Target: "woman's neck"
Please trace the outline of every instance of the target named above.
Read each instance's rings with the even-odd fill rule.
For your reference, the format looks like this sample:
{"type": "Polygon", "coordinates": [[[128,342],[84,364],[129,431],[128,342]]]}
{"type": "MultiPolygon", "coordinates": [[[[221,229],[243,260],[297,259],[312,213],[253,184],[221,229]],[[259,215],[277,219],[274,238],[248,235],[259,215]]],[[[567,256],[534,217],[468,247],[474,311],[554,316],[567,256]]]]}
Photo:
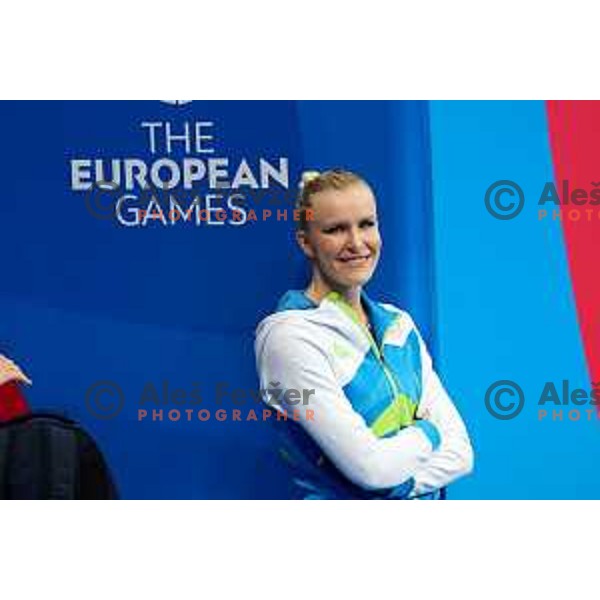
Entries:
{"type": "Polygon", "coordinates": [[[345,288],[340,288],[329,285],[319,277],[314,277],[306,290],[306,295],[318,304],[328,294],[333,291],[338,292],[343,298],[355,311],[361,320],[366,324],[369,322],[361,303],[361,287],[345,288]]]}

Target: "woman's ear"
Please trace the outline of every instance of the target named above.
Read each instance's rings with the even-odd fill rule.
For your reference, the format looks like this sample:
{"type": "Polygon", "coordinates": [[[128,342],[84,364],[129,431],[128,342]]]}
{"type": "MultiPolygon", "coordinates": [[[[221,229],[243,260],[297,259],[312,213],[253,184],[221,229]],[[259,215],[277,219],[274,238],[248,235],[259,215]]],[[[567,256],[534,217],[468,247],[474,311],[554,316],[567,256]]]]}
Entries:
{"type": "Polygon", "coordinates": [[[302,251],[310,260],[315,256],[309,240],[307,232],[303,229],[296,230],[296,240],[302,251]]]}

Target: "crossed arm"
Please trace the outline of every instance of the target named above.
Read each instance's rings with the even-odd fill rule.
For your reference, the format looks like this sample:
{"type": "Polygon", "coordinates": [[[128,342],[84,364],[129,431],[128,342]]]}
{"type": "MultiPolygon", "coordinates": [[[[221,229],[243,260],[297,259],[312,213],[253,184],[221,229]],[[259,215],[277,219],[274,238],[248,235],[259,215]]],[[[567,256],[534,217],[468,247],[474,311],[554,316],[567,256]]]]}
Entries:
{"type": "Polygon", "coordinates": [[[305,417],[306,411],[300,411],[301,424],[341,472],[354,483],[367,490],[392,488],[410,482],[411,496],[423,494],[443,487],[473,470],[473,451],[463,422],[433,369],[431,359],[420,337],[423,381],[423,394],[417,413],[417,423],[403,429],[392,437],[378,438],[354,409],[336,380],[325,351],[315,343],[307,328],[291,323],[285,323],[271,331],[261,354],[257,358],[262,387],[268,387],[269,382],[279,381],[284,389],[315,390],[310,399],[311,419],[305,417]]]}

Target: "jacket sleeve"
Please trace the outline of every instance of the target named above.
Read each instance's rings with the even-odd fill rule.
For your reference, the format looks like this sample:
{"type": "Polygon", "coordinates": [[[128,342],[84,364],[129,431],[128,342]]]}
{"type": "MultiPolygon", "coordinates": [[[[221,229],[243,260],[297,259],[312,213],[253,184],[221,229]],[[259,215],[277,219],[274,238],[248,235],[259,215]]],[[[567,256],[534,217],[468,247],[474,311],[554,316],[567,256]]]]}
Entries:
{"type": "Polygon", "coordinates": [[[257,348],[257,366],[265,401],[279,411],[295,409],[300,414],[299,422],[341,472],[350,480],[361,487],[369,490],[390,488],[408,482],[412,488],[412,479],[417,472],[422,472],[432,456],[436,442],[431,432],[435,427],[426,422],[405,428],[392,437],[378,438],[370,429],[360,414],[355,411],[336,379],[325,351],[320,347],[306,324],[301,325],[291,322],[284,322],[273,326],[257,348]],[[279,393],[277,401],[267,390],[278,388],[285,391],[294,390],[304,399],[291,407],[279,393]]]}
{"type": "Polygon", "coordinates": [[[449,484],[458,478],[471,472],[473,468],[474,454],[465,425],[458,412],[448,395],[433,367],[431,358],[425,344],[415,326],[420,343],[423,386],[423,393],[417,412],[417,417],[428,420],[434,424],[438,430],[441,438],[439,447],[425,464],[417,471],[412,496],[434,491],[449,484]]]}

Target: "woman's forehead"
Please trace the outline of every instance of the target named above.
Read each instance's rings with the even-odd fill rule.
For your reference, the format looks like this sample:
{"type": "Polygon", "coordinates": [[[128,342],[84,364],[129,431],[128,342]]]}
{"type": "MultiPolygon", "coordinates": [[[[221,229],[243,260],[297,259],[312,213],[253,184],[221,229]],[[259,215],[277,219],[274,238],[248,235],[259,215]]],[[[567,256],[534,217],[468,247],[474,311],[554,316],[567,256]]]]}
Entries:
{"type": "Polygon", "coordinates": [[[373,194],[370,188],[364,184],[356,183],[340,190],[332,189],[328,190],[324,190],[313,195],[311,199],[311,208],[313,209],[315,216],[322,218],[329,218],[337,216],[354,216],[362,215],[367,216],[376,212],[376,202],[373,194]]]}

